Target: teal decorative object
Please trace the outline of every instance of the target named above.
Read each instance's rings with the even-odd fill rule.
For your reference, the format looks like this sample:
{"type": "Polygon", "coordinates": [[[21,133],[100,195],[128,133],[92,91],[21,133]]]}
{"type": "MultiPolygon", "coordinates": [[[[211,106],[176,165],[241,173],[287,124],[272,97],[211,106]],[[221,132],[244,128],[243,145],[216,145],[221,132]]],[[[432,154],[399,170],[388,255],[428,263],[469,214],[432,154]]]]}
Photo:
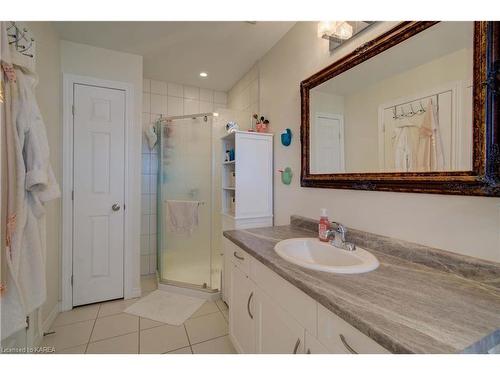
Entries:
{"type": "Polygon", "coordinates": [[[284,146],[289,146],[291,143],[292,138],[292,134],[291,129],[287,128],[284,133],[281,134],[281,141],[284,146]]]}
{"type": "Polygon", "coordinates": [[[290,185],[293,175],[292,171],[290,167],[286,167],[284,170],[279,170],[280,174],[281,172],[281,177],[282,183],[286,185],[290,185]]]}

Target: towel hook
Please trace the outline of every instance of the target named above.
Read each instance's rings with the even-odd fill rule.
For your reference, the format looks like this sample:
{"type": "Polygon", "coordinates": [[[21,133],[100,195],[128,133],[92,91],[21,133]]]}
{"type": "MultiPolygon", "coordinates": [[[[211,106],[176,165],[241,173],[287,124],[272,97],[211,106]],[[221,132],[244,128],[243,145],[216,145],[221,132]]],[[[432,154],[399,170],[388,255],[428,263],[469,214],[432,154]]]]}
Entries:
{"type": "Polygon", "coordinates": [[[409,113],[410,117],[414,115],[415,115],[415,111],[414,111],[412,103],[410,103],[410,111],[409,113]]]}

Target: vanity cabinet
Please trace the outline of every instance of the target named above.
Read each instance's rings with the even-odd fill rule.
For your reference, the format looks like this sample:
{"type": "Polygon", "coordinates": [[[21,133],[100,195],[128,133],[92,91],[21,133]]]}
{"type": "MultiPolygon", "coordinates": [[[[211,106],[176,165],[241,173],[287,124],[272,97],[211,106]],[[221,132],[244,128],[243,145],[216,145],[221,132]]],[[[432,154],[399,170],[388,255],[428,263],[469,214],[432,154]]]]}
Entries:
{"type": "Polygon", "coordinates": [[[254,353],[256,345],[255,313],[254,311],[255,286],[251,280],[236,265],[232,265],[230,272],[231,277],[232,293],[230,297],[231,303],[229,311],[229,328],[232,341],[238,352],[245,353],[254,353]]]}
{"type": "Polygon", "coordinates": [[[328,310],[319,304],[318,309],[318,338],[331,352],[346,354],[388,354],[389,352],[373,340],[362,333],[328,310]]]}
{"type": "Polygon", "coordinates": [[[293,317],[272,300],[266,293],[259,288],[257,299],[257,314],[256,318],[257,334],[257,353],[276,354],[297,354],[304,353],[304,349],[305,329],[293,319],[293,317]]]}
{"type": "Polygon", "coordinates": [[[334,353],[331,351],[329,351],[327,347],[322,344],[319,340],[308,332],[306,330],[305,339],[305,349],[304,349],[306,354],[325,354],[334,353]]]}
{"type": "Polygon", "coordinates": [[[352,354],[357,353],[364,354],[389,353],[387,350],[317,302],[230,241],[224,237],[225,267],[225,272],[231,276],[226,280],[226,293],[229,289],[229,336],[238,353],[297,354],[352,354]]]}

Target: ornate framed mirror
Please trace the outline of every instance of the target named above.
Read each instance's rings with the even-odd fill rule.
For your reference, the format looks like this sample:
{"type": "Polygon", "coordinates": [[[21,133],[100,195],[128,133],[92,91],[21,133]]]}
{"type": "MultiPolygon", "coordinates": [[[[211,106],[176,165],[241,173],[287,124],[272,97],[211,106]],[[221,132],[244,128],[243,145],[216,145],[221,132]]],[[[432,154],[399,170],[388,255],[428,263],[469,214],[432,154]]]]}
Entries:
{"type": "Polygon", "coordinates": [[[400,24],[356,49],[344,57],[301,82],[301,186],[309,187],[468,195],[500,196],[499,80],[499,46],[500,22],[415,22],[407,21],[400,24]]]}

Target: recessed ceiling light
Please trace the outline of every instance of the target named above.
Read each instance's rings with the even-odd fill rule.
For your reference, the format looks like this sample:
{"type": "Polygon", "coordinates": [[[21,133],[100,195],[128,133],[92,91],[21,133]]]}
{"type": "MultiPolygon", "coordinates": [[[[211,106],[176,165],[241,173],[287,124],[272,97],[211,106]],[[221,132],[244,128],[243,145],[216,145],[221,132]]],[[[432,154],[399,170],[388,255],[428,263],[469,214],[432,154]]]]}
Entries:
{"type": "Polygon", "coordinates": [[[208,73],[204,72],[200,72],[200,77],[204,78],[208,77],[208,73]]]}

